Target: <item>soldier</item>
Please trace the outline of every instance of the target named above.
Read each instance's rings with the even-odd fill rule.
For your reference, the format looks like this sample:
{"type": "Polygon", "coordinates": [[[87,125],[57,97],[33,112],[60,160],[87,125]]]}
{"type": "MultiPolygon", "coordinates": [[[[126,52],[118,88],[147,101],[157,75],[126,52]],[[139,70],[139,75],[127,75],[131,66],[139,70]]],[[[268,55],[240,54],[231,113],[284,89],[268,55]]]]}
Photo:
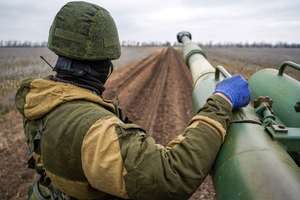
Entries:
{"type": "Polygon", "coordinates": [[[29,199],[179,199],[187,199],[194,193],[210,171],[226,133],[227,125],[233,108],[246,106],[250,99],[250,93],[247,82],[240,76],[236,76],[226,79],[218,84],[215,92],[192,120],[184,132],[171,141],[166,148],[156,144],[153,138],[147,136],[141,127],[132,123],[125,123],[116,116],[116,108],[114,104],[101,98],[105,82],[113,70],[111,60],[118,59],[121,53],[117,29],[113,19],[107,10],[94,4],[83,2],[71,2],[63,6],[56,16],[50,29],[48,48],[59,56],[55,67],[56,75],[40,79],[24,79],[16,95],[16,106],[24,118],[24,130],[28,147],[28,153],[34,155],[28,162],[30,168],[35,168],[40,175],[38,179],[29,187],[29,199]]]}

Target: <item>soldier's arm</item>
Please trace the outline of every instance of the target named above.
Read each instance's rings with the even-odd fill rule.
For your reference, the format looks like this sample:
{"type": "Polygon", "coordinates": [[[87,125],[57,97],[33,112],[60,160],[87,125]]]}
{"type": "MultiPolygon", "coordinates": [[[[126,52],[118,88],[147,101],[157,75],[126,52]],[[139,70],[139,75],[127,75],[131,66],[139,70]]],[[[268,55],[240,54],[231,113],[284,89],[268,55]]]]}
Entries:
{"type": "Polygon", "coordinates": [[[133,124],[124,124],[115,117],[106,117],[99,120],[91,127],[85,137],[82,148],[82,162],[85,175],[92,186],[107,193],[125,198],[140,199],[185,199],[192,195],[202,182],[207,175],[213,164],[220,147],[225,136],[228,119],[230,118],[232,107],[225,99],[216,94],[211,96],[205,105],[196,116],[192,119],[190,124],[184,132],[171,141],[166,148],[156,144],[153,138],[147,136],[143,133],[141,128],[133,124]]]}
{"type": "Polygon", "coordinates": [[[179,135],[165,148],[155,143],[154,139],[145,135],[139,126],[132,124],[124,124],[115,116],[104,117],[97,121],[90,129],[86,135],[82,147],[82,161],[84,173],[92,186],[104,192],[125,198],[138,199],[186,199],[190,197],[199,186],[207,175],[212,166],[217,155],[220,147],[225,138],[227,126],[232,113],[232,109],[245,106],[249,103],[250,97],[250,91],[247,82],[240,76],[236,76],[225,79],[216,86],[215,94],[211,96],[193,119],[183,133],[179,135]]]}

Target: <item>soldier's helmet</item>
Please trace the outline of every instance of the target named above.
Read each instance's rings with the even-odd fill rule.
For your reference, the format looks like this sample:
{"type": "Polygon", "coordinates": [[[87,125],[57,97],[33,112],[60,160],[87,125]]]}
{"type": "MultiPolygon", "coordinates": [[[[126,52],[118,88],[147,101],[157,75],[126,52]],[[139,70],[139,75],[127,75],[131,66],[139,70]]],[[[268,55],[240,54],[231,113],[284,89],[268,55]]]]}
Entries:
{"type": "Polygon", "coordinates": [[[121,54],[121,50],[117,28],[113,19],[107,10],[97,5],[85,2],[69,2],[61,8],[55,17],[49,32],[48,44],[47,45],[50,50],[59,55],[78,60],[87,60],[91,61],[102,60],[114,60],[119,58],[121,54]]]}

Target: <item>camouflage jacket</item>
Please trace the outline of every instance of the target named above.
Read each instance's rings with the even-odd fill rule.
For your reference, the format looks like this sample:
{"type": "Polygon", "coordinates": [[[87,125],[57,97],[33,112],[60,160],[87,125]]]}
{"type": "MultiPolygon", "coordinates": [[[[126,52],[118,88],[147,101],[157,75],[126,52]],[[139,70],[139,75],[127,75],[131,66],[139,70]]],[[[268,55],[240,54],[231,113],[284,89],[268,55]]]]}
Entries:
{"type": "Polygon", "coordinates": [[[70,84],[52,81],[52,76],[42,79],[24,79],[16,95],[16,106],[24,118],[24,128],[28,130],[34,130],[30,122],[42,119],[44,124],[40,149],[33,152],[35,160],[37,166],[42,166],[53,183],[63,192],[79,199],[91,199],[100,198],[107,194],[115,195],[122,198],[141,199],[188,199],[201,184],[211,169],[220,147],[225,137],[228,121],[231,115],[231,106],[226,100],[217,95],[212,95],[197,115],[193,117],[188,127],[165,147],[155,143],[153,138],[147,136],[142,128],[134,124],[124,124],[115,114],[115,109],[112,103],[105,100],[101,97],[86,89],[80,88],[70,84]]]}

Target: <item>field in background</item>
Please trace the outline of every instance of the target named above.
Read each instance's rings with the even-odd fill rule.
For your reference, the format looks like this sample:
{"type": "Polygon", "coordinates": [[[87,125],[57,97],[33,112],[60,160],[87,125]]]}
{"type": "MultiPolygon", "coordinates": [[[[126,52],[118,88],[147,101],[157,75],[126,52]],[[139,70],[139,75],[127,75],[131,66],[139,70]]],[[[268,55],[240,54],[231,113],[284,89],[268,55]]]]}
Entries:
{"type": "MultiPolygon", "coordinates": [[[[46,48],[0,48],[0,70],[1,74],[0,81],[0,115],[7,112],[14,107],[14,98],[16,90],[19,86],[22,79],[30,77],[41,77],[53,73],[51,68],[39,57],[42,56],[51,64],[54,66],[56,62],[57,56],[46,48]]],[[[273,68],[278,69],[284,61],[292,61],[300,64],[300,49],[274,48],[240,48],[232,47],[228,48],[224,47],[203,47],[210,63],[215,67],[220,64],[227,69],[232,75],[236,74],[240,74],[247,79],[255,72],[263,68],[273,68]]],[[[154,52],[160,50],[164,47],[123,47],[120,59],[113,61],[115,69],[127,65],[131,62],[133,63],[146,57],[154,52]]],[[[298,80],[300,80],[300,72],[294,69],[287,67],[284,72],[298,80]]],[[[181,47],[176,47],[176,49],[181,49],[181,47]]]]}
{"type": "Polygon", "coordinates": [[[14,105],[14,97],[16,90],[19,86],[22,79],[29,77],[42,77],[51,72],[51,68],[45,64],[39,56],[44,56],[50,63],[54,63],[56,59],[56,54],[51,54],[49,50],[45,48],[0,48],[0,69],[1,73],[0,82],[1,83],[0,88],[0,114],[5,112],[11,109],[14,105]]]}
{"type": "MultiPolygon", "coordinates": [[[[30,77],[43,77],[49,74],[53,74],[52,69],[39,57],[42,56],[54,67],[58,56],[46,48],[0,48],[0,70],[1,74],[0,81],[0,115],[8,111],[14,107],[14,97],[17,89],[20,85],[22,79],[30,77]]],[[[147,47],[143,48],[131,47],[122,48],[122,56],[117,60],[113,62],[115,69],[119,68],[131,62],[135,62],[148,56],[156,51],[161,50],[161,47],[155,48],[147,47]]]]}
{"type": "MultiPolygon", "coordinates": [[[[231,75],[240,74],[246,78],[244,79],[249,79],[251,75],[261,69],[266,68],[272,68],[279,69],[282,63],[286,61],[291,61],[300,64],[300,49],[274,48],[240,48],[210,47],[202,47],[210,63],[215,67],[218,65],[221,65],[227,69],[231,75]]],[[[300,72],[287,66],[284,72],[290,76],[300,81],[300,72]]]]}

